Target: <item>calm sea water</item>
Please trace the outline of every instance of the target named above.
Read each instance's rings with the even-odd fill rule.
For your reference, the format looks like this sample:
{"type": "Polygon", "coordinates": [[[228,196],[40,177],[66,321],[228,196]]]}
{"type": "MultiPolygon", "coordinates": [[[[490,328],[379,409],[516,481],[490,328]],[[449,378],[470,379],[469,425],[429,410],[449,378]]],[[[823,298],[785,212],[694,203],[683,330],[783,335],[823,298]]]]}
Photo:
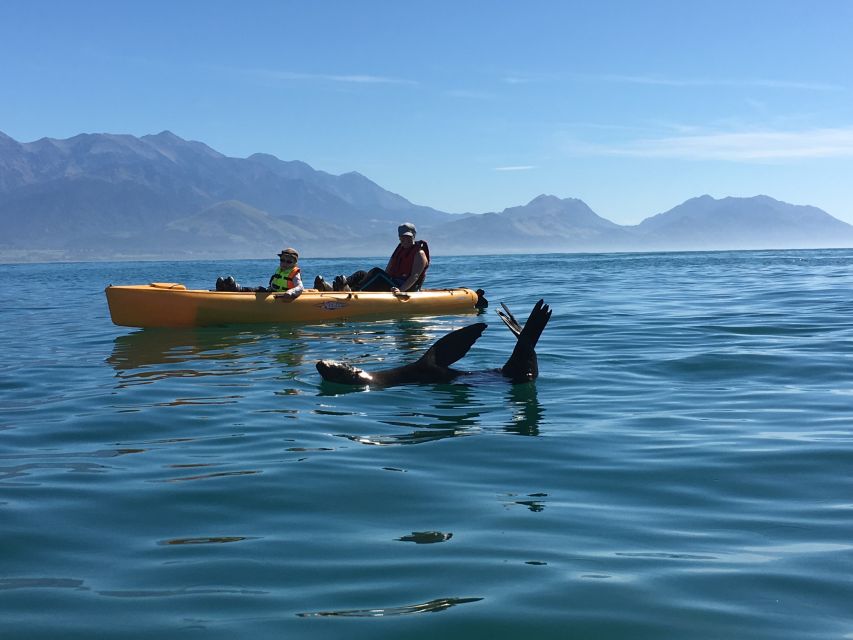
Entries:
{"type": "MultiPolygon", "coordinates": [[[[0,629],[1,638],[641,638],[852,638],[853,623],[853,250],[437,258],[429,276],[432,286],[484,286],[492,303],[490,327],[459,366],[473,370],[502,366],[515,340],[493,312],[502,300],[522,319],[541,296],[555,311],[539,345],[540,378],[533,384],[426,385],[344,393],[322,385],[313,365],[320,358],[347,359],[370,370],[411,360],[445,332],[477,320],[469,316],[311,326],[228,327],[191,330],[134,330],[110,324],[103,286],[173,280],[204,289],[229,272],[245,284],[265,284],[274,262],[217,262],[0,265],[0,629]]],[[[320,271],[328,277],[365,262],[302,260],[309,281],[320,271]]]]}

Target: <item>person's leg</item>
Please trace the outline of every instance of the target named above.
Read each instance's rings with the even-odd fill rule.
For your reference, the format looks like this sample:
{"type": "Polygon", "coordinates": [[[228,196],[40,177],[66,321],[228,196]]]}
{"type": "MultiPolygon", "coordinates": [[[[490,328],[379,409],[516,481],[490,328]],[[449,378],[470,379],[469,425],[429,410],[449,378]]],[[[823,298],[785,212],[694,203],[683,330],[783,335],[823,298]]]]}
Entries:
{"type": "Polygon", "coordinates": [[[314,282],[314,288],[319,291],[332,291],[332,286],[326,283],[322,275],[316,275],[314,282]]]}
{"type": "Polygon", "coordinates": [[[359,290],[361,284],[365,279],[369,273],[363,270],[359,270],[354,272],[349,276],[346,279],[347,284],[350,286],[352,290],[359,290]]]}
{"type": "Polygon", "coordinates": [[[219,291],[233,292],[240,291],[240,286],[231,275],[217,278],[216,285],[216,290],[219,291]]]}
{"type": "Polygon", "coordinates": [[[362,291],[388,291],[397,286],[392,278],[383,270],[378,268],[374,268],[368,273],[359,288],[362,291]]]}
{"type": "Polygon", "coordinates": [[[360,290],[358,284],[364,280],[368,273],[360,269],[349,276],[341,274],[335,277],[332,284],[331,289],[335,291],[355,291],[360,290]]]}

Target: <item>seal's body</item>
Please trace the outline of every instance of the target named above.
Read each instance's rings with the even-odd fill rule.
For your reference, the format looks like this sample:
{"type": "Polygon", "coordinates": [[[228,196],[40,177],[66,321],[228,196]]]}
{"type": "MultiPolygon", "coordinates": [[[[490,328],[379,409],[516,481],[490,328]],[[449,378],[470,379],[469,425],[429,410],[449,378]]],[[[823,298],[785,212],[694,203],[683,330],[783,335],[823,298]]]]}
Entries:
{"type": "MultiPolygon", "coordinates": [[[[326,360],[317,361],[316,368],[325,381],[349,385],[386,387],[403,384],[426,383],[446,383],[471,373],[455,369],[450,366],[463,357],[488,326],[484,323],[476,323],[449,333],[434,343],[422,357],[414,363],[375,372],[368,372],[344,363],[326,360]]],[[[494,371],[514,384],[534,380],[538,375],[538,364],[535,347],[540,336],[551,316],[551,309],[540,299],[534,307],[523,328],[504,305],[505,313],[498,311],[499,316],[517,337],[517,342],[511,355],[502,368],[494,371]]]]}

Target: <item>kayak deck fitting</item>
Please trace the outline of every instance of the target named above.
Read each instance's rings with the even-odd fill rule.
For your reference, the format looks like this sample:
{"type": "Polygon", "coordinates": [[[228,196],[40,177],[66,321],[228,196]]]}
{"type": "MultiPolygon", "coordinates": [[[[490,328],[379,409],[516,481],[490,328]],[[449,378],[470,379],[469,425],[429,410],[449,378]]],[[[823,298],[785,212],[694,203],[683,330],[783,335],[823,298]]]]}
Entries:
{"type": "Polygon", "coordinates": [[[324,292],[307,288],[296,300],[286,301],[280,292],[231,292],[187,289],[182,283],[152,283],[147,285],[107,286],[105,290],[112,321],[117,325],[132,327],[195,327],[234,324],[284,323],[317,323],[366,318],[389,318],[477,313],[479,296],[474,290],[465,288],[439,289],[397,294],[386,292],[324,292]]]}

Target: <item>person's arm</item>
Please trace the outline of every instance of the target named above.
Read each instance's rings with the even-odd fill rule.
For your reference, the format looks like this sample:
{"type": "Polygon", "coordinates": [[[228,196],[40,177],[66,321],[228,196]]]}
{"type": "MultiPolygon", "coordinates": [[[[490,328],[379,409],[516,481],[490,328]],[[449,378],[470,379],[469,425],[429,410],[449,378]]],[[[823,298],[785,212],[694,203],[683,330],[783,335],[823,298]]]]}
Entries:
{"type": "Polygon", "coordinates": [[[398,291],[406,292],[407,291],[416,284],[420,276],[428,265],[428,261],[423,250],[419,250],[414,258],[412,268],[412,272],[405,282],[401,286],[398,291]]]}
{"type": "Polygon", "coordinates": [[[290,288],[285,292],[279,296],[282,300],[289,301],[293,300],[303,293],[304,287],[302,282],[301,273],[297,273],[293,278],[293,282],[294,286],[290,288]]]}
{"type": "Polygon", "coordinates": [[[293,285],[295,285],[288,290],[288,294],[290,294],[292,298],[296,298],[303,293],[304,289],[303,282],[302,283],[301,273],[297,273],[293,279],[293,285]]]}

